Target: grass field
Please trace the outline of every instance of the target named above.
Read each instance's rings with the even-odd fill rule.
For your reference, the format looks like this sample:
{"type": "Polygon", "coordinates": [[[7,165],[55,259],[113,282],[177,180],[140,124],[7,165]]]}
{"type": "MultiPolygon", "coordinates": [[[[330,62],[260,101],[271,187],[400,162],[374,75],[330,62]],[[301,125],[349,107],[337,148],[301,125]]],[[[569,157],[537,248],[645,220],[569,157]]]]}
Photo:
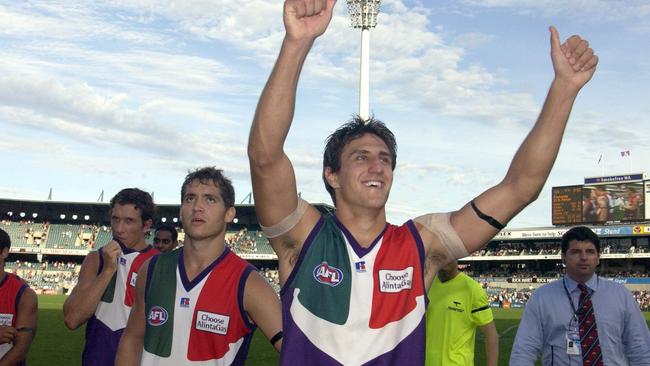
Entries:
{"type": "MultiPolygon", "coordinates": [[[[69,332],[63,323],[62,306],[65,296],[44,295],[39,297],[39,309],[38,330],[28,358],[28,365],[33,366],[64,366],[79,365],[84,339],[84,328],[69,332]]],[[[509,357],[519,321],[523,311],[519,309],[512,309],[508,310],[494,309],[497,329],[500,335],[500,346],[499,365],[506,365],[509,357]]],[[[278,355],[265,338],[257,332],[254,336],[248,358],[247,365],[255,366],[278,365],[278,355]]],[[[485,365],[484,341],[481,333],[477,331],[475,365],[485,365]]],[[[650,313],[644,313],[646,320],[650,323],[650,313]]]]}

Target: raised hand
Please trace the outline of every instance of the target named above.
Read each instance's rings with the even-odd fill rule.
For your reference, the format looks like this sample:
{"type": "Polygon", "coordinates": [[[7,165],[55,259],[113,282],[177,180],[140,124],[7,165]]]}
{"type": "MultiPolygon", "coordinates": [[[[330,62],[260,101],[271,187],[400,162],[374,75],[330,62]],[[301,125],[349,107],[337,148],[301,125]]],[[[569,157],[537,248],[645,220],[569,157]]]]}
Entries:
{"type": "Polygon", "coordinates": [[[120,246],[117,241],[113,240],[105,245],[102,249],[102,255],[104,266],[104,270],[115,272],[118,267],[118,259],[122,253],[120,246]]]}
{"type": "Polygon", "coordinates": [[[595,72],[598,61],[598,57],[590,47],[588,42],[577,35],[570,36],[564,43],[560,44],[559,34],[556,28],[552,26],[550,28],[551,38],[551,54],[556,80],[566,82],[579,89],[589,81],[595,72]]]}
{"type": "Polygon", "coordinates": [[[332,17],[332,11],[336,0],[286,0],[284,4],[284,22],[287,38],[294,40],[305,40],[312,41],[316,38],[324,33],[332,17]]]}

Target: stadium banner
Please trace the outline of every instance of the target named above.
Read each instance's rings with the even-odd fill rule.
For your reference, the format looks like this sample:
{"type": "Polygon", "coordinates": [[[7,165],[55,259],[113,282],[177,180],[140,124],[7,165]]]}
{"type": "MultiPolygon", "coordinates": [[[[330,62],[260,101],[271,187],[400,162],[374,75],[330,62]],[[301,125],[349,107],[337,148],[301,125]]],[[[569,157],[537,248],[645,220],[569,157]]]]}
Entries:
{"type": "Polygon", "coordinates": [[[12,246],[10,249],[10,253],[34,253],[34,254],[42,252],[40,251],[42,250],[38,247],[18,247],[12,246]]]}
{"type": "Polygon", "coordinates": [[[526,230],[504,230],[499,232],[493,239],[494,240],[523,239],[534,238],[560,238],[570,228],[565,228],[559,229],[552,228],[548,229],[526,230]]]}
{"type": "MultiPolygon", "coordinates": [[[[511,230],[503,230],[496,235],[492,240],[509,240],[532,239],[560,239],[564,233],[571,228],[552,228],[544,229],[522,230],[513,229],[511,230]]],[[[614,225],[610,226],[591,227],[592,229],[597,235],[605,237],[610,236],[641,235],[650,235],[650,225],[646,231],[645,226],[639,225],[614,225]]]]}
{"type": "Polygon", "coordinates": [[[614,226],[610,227],[597,227],[591,229],[599,236],[617,236],[632,235],[634,228],[633,226],[614,226]]]}
{"type": "Polygon", "coordinates": [[[67,255],[84,256],[88,254],[89,252],[88,250],[72,249],[60,249],[48,248],[44,248],[40,250],[42,254],[59,255],[67,255]]]}
{"type": "Polygon", "coordinates": [[[633,228],[633,235],[650,235],[650,226],[648,225],[635,225],[633,228]]]}
{"type": "Polygon", "coordinates": [[[608,278],[608,279],[618,283],[625,284],[636,284],[649,285],[650,283],[650,278],[646,277],[647,278],[639,277],[618,277],[614,278],[608,278]]]}
{"type": "Polygon", "coordinates": [[[558,278],[539,277],[541,278],[533,277],[511,277],[507,279],[507,282],[512,283],[547,283],[552,282],[558,278]]]}
{"type": "Polygon", "coordinates": [[[593,177],[584,177],[584,185],[595,185],[602,184],[615,183],[636,182],[646,180],[645,173],[635,173],[637,174],[617,175],[613,176],[593,177]]]}

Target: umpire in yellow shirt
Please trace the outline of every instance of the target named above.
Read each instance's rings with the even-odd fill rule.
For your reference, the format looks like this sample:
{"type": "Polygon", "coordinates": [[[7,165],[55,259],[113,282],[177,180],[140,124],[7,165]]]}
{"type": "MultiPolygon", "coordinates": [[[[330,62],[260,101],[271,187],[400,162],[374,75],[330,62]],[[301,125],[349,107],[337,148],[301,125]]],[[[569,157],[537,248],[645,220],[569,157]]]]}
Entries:
{"type": "Polygon", "coordinates": [[[439,271],[430,288],[428,294],[430,301],[427,311],[426,320],[426,366],[474,366],[474,355],[475,335],[477,326],[485,335],[487,362],[487,366],[496,366],[498,362],[498,336],[492,314],[485,291],[478,283],[460,271],[455,261],[439,271]]]}

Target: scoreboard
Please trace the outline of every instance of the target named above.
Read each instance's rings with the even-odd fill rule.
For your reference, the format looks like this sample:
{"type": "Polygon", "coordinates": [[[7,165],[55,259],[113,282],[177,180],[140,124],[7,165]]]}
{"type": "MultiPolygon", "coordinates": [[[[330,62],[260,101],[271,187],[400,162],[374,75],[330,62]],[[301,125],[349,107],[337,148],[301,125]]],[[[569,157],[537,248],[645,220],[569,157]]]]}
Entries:
{"type": "Polygon", "coordinates": [[[553,187],[552,190],[552,225],[568,225],[583,223],[583,213],[582,206],[583,188],[582,184],[573,186],[553,187]]]}
{"type": "Polygon", "coordinates": [[[645,173],[613,176],[585,178],[583,185],[552,187],[552,224],[562,226],[580,224],[606,224],[626,222],[639,222],[650,220],[650,210],[645,203],[650,196],[650,180],[646,179],[645,173]]]}

